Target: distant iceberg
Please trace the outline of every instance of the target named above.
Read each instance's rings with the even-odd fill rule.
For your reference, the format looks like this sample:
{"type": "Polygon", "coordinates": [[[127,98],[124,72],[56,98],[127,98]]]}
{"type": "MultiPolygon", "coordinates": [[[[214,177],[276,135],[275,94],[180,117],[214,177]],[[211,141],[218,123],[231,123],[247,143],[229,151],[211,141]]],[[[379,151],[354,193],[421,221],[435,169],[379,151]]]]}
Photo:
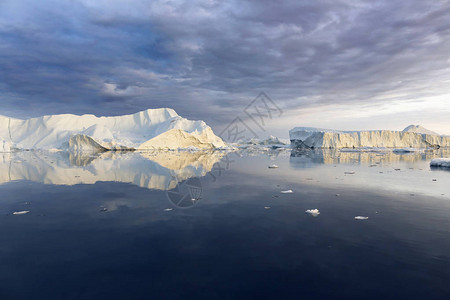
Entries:
{"type": "Polygon", "coordinates": [[[271,135],[265,139],[253,138],[246,140],[241,140],[236,143],[235,144],[236,147],[243,149],[262,149],[266,148],[271,149],[286,149],[290,148],[290,141],[286,139],[282,139],[271,135]]]}
{"type": "Polygon", "coordinates": [[[341,131],[329,129],[325,129],[306,127],[297,127],[289,131],[291,143],[294,148],[327,148],[331,149],[338,148],[346,148],[355,149],[367,147],[376,148],[429,148],[450,147],[450,136],[441,136],[418,125],[410,125],[402,131],[377,130],[371,131],[341,131]]]}
{"type": "Polygon", "coordinates": [[[203,121],[192,121],[181,117],[173,109],[167,108],[150,109],[130,115],[110,117],[97,117],[93,115],[84,115],[80,116],[69,114],[45,116],[26,120],[15,119],[0,115],[0,152],[8,152],[14,149],[32,149],[84,151],[121,150],[128,149],[138,150],[161,149],[177,149],[181,148],[200,149],[227,148],[227,146],[220,137],[216,136],[208,125],[203,121]]]}

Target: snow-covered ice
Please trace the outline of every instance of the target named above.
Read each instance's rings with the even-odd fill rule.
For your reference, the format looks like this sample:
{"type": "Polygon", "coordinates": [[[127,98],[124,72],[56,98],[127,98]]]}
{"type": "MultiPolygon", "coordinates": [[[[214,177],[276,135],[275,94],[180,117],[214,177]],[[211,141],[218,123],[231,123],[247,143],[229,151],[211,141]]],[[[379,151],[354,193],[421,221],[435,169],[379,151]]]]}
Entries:
{"type": "Polygon", "coordinates": [[[354,149],[366,147],[381,148],[423,148],[450,147],[450,137],[446,136],[441,136],[431,131],[421,128],[408,126],[405,130],[401,131],[380,130],[364,131],[341,131],[329,129],[325,129],[306,127],[298,127],[294,128],[289,131],[291,143],[293,147],[321,148],[345,148],[354,149]]]}
{"type": "Polygon", "coordinates": [[[291,190],[282,190],[284,191],[280,191],[280,193],[284,194],[293,193],[293,191],[291,190]]]}
{"type": "Polygon", "coordinates": [[[430,165],[431,167],[435,167],[450,168],[450,158],[437,158],[432,160],[431,159],[430,165]]]}
{"type": "Polygon", "coordinates": [[[318,216],[320,213],[321,212],[317,209],[309,209],[304,212],[313,216],[318,216]]]}
{"type": "Polygon", "coordinates": [[[427,129],[420,125],[409,125],[402,131],[405,132],[412,132],[421,134],[438,135],[440,135],[439,134],[433,131],[427,129]]]}
{"type": "Polygon", "coordinates": [[[12,215],[21,215],[29,213],[31,211],[17,211],[12,213],[14,214],[12,215]]]}
{"type": "Polygon", "coordinates": [[[0,115],[0,152],[8,152],[14,149],[53,149],[79,151],[96,151],[100,149],[116,150],[125,149],[169,149],[188,148],[207,149],[228,147],[221,138],[215,135],[210,127],[203,121],[192,121],[181,117],[173,109],[167,108],[150,109],[129,115],[110,117],[97,117],[93,115],[84,115],[80,116],[69,114],[45,116],[26,120],[16,119],[0,115]]]}

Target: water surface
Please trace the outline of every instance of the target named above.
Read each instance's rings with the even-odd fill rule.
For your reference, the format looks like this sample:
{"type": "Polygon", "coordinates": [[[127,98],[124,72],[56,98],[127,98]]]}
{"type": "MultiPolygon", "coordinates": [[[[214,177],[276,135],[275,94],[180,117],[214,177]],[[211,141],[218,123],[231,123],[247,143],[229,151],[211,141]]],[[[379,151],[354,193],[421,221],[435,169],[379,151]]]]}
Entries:
{"type": "Polygon", "coordinates": [[[450,171],[429,169],[429,161],[435,157],[450,157],[448,152],[441,150],[414,154],[376,153],[345,153],[332,151],[298,152],[283,151],[192,153],[107,153],[100,155],[75,155],[67,153],[20,152],[0,155],[0,299],[310,299],[448,299],[450,295],[450,171]],[[305,214],[304,210],[318,208],[322,214],[316,217],[305,214]],[[359,215],[370,217],[363,221],[354,220],[359,215]],[[280,190],[292,190],[293,194],[281,194],[280,190]],[[279,169],[268,169],[269,164],[277,164],[279,169]],[[18,211],[30,211],[22,215],[12,215],[18,211]]]}

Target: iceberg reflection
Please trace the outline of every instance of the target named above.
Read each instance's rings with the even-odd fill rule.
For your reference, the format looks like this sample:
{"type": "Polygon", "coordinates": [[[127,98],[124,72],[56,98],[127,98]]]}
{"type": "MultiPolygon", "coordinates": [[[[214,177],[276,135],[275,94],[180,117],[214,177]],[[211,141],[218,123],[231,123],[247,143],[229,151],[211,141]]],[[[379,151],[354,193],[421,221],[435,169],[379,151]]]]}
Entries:
{"type": "Polygon", "coordinates": [[[214,164],[220,161],[225,154],[224,152],[192,152],[180,151],[129,152],[80,153],[58,152],[22,151],[10,153],[0,153],[0,184],[12,181],[25,180],[47,184],[61,185],[92,184],[102,181],[130,183],[144,188],[162,190],[170,190],[176,188],[178,183],[196,177],[202,177],[212,170],[214,164]]]}
{"type": "Polygon", "coordinates": [[[391,150],[381,151],[383,150],[373,151],[351,151],[347,152],[336,149],[316,149],[312,150],[304,149],[297,150],[295,149],[291,151],[290,160],[290,165],[295,168],[310,168],[322,164],[351,164],[358,163],[362,165],[371,165],[389,163],[398,163],[402,162],[407,163],[412,163],[422,161],[427,161],[436,158],[448,156],[450,155],[450,149],[443,149],[428,151],[421,151],[404,153],[394,152],[391,150]]]}

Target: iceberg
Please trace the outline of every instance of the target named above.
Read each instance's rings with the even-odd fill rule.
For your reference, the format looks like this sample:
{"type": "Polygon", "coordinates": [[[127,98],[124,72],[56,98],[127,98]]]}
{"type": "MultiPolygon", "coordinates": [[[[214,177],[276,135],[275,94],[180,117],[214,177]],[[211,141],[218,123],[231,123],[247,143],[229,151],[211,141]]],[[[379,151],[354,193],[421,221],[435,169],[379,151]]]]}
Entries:
{"type": "Polygon", "coordinates": [[[440,135],[439,134],[433,131],[427,129],[419,125],[409,125],[402,131],[405,132],[412,132],[421,134],[438,135],[440,135]]]}
{"type": "Polygon", "coordinates": [[[437,158],[430,161],[430,167],[445,168],[450,168],[450,158],[437,158]]]}
{"type": "Polygon", "coordinates": [[[129,115],[109,117],[97,117],[93,115],[75,115],[69,114],[51,115],[25,120],[16,119],[0,115],[0,152],[9,152],[14,149],[30,149],[84,151],[129,150],[174,149],[186,148],[193,149],[203,149],[228,148],[221,138],[215,135],[210,127],[203,121],[194,121],[183,118],[170,108],[161,108],[159,109],[150,109],[129,115]]]}
{"type": "Polygon", "coordinates": [[[241,140],[236,143],[235,144],[236,147],[243,149],[248,149],[252,150],[261,149],[274,149],[272,150],[281,149],[288,149],[290,148],[290,144],[289,140],[281,139],[277,137],[271,135],[265,139],[253,138],[246,140],[241,140]]]}
{"type": "Polygon", "coordinates": [[[280,191],[280,193],[285,194],[289,194],[294,192],[291,190],[282,190],[284,191],[280,191]]]}
{"type": "Polygon", "coordinates": [[[13,212],[13,215],[23,215],[28,213],[31,211],[17,211],[13,212]]]}
{"type": "Polygon", "coordinates": [[[441,136],[435,133],[417,125],[410,125],[402,131],[379,130],[367,131],[341,131],[329,129],[325,129],[306,127],[298,127],[294,128],[289,131],[291,143],[294,148],[325,148],[329,149],[354,148],[362,148],[366,147],[375,148],[431,148],[450,147],[450,136],[441,136]]]}
{"type": "Polygon", "coordinates": [[[320,213],[321,212],[317,209],[309,209],[304,212],[306,213],[313,216],[318,216],[320,213]]]}

